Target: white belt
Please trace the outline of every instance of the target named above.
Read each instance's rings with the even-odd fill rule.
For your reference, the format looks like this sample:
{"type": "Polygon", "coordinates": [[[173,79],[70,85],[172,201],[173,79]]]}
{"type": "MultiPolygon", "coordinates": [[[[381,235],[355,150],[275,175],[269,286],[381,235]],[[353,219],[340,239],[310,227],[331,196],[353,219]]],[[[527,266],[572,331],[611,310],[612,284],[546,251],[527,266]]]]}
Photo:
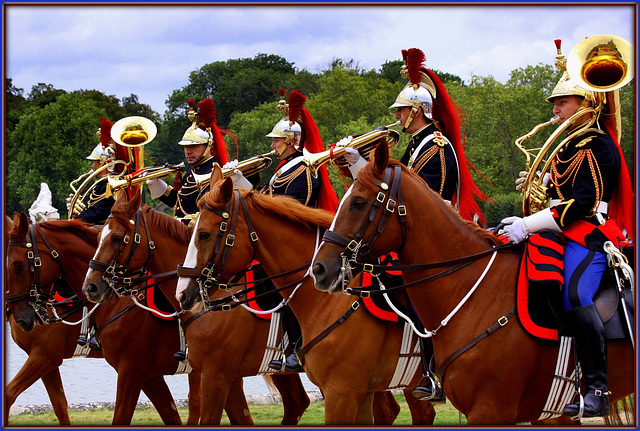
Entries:
{"type": "MultiPolygon", "coordinates": [[[[608,202],[603,202],[601,201],[598,205],[596,212],[607,214],[608,212],[608,202]]],[[[559,204],[563,200],[559,199],[552,199],[550,202],[550,206],[554,206],[559,204]]]]}

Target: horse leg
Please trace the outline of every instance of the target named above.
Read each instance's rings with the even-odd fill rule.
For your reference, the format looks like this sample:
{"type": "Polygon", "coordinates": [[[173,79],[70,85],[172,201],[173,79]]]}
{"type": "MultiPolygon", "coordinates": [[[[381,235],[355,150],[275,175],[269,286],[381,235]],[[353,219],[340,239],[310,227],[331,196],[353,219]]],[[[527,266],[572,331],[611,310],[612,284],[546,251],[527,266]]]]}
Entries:
{"type": "Polygon", "coordinates": [[[201,401],[200,386],[200,373],[193,370],[188,375],[189,388],[188,397],[188,411],[187,425],[197,425],[200,418],[201,401]]]}
{"type": "Polygon", "coordinates": [[[225,405],[225,409],[231,425],[255,425],[248,406],[243,388],[243,380],[241,377],[234,380],[229,387],[229,389],[225,405]]]}
{"type": "Polygon", "coordinates": [[[380,391],[374,393],[373,406],[374,425],[392,425],[400,411],[400,406],[391,391],[380,391]]]}
{"type": "Polygon", "coordinates": [[[37,380],[42,378],[50,398],[60,425],[70,425],[67,401],[63,391],[58,392],[53,388],[63,388],[58,366],[62,363],[61,359],[57,364],[49,363],[48,360],[41,357],[35,359],[38,355],[32,352],[18,372],[5,388],[5,409],[4,414],[5,424],[8,424],[8,417],[10,409],[19,395],[34,384],[37,380]]]}
{"type": "Polygon", "coordinates": [[[59,368],[57,368],[41,377],[41,379],[49,396],[55,414],[61,425],[70,425],[70,419],[68,413],[68,403],[65,395],[59,368]]]}
{"type": "Polygon", "coordinates": [[[436,413],[435,409],[432,403],[426,400],[419,400],[412,395],[412,389],[403,389],[404,395],[412,416],[412,425],[433,425],[436,413]]]}
{"type": "Polygon", "coordinates": [[[150,377],[143,385],[142,389],[154,406],[158,412],[165,425],[182,425],[182,421],[169,388],[163,376],[150,377]]]}
{"type": "Polygon", "coordinates": [[[112,422],[113,425],[130,425],[134,413],[136,408],[143,382],[144,377],[139,376],[137,372],[125,372],[118,369],[116,398],[115,405],[114,414],[112,422]]]}
{"type": "Polygon", "coordinates": [[[203,369],[201,372],[201,412],[200,425],[219,425],[221,421],[224,408],[227,400],[230,383],[225,380],[225,374],[222,370],[218,373],[203,369]]]}
{"type": "Polygon", "coordinates": [[[310,400],[300,378],[299,374],[296,373],[292,374],[275,374],[270,376],[273,383],[277,389],[281,396],[284,409],[284,414],[281,425],[297,425],[310,403],[310,400]]]}
{"type": "Polygon", "coordinates": [[[359,405],[358,410],[356,415],[356,419],[355,423],[361,425],[373,425],[373,405],[374,393],[370,392],[364,395],[365,396],[359,405]]]}
{"type": "Polygon", "coordinates": [[[348,391],[339,394],[334,391],[323,391],[325,398],[325,425],[350,425],[355,423],[358,407],[366,394],[363,391],[358,394],[353,390],[347,390],[348,391]]]}

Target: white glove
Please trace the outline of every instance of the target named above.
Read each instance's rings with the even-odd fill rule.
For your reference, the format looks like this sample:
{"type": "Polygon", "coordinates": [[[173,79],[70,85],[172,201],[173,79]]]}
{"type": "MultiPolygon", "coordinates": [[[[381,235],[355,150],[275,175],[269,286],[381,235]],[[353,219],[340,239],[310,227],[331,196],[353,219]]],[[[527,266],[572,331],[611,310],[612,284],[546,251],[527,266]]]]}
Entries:
{"type": "MultiPolygon", "coordinates": [[[[238,188],[242,188],[250,190],[254,187],[253,186],[244,176],[240,170],[234,170],[234,172],[229,176],[233,179],[234,185],[234,187],[238,188]]],[[[233,162],[228,162],[231,163],[233,162]]]]}
{"type": "MultiPolygon", "coordinates": [[[[523,186],[524,182],[526,181],[528,172],[526,171],[523,171],[519,172],[519,177],[515,182],[516,186],[516,190],[520,190],[523,186]]],[[[547,186],[550,178],[549,173],[545,173],[545,174],[542,180],[542,185],[547,186]]],[[[537,171],[536,173],[539,179],[541,172],[542,171],[537,171]]]]}
{"type": "Polygon", "coordinates": [[[73,196],[73,194],[70,194],[65,200],[67,212],[69,212],[70,208],[70,202],[73,196]]]}
{"type": "Polygon", "coordinates": [[[507,224],[503,230],[505,235],[509,238],[510,242],[517,244],[523,241],[530,233],[528,228],[524,221],[524,219],[520,217],[512,216],[504,219],[500,222],[507,224]]]}
{"type": "Polygon", "coordinates": [[[238,163],[238,159],[234,159],[234,160],[228,162],[223,165],[222,169],[235,169],[239,162],[238,163]]]}
{"type": "Polygon", "coordinates": [[[354,165],[361,157],[357,149],[351,148],[347,146],[352,142],[354,136],[349,136],[342,139],[336,143],[336,147],[346,147],[344,156],[347,161],[350,165],[354,165]]]}
{"type": "Polygon", "coordinates": [[[168,185],[164,181],[159,178],[153,178],[145,181],[149,189],[150,194],[152,199],[156,199],[164,194],[168,188],[168,185]]]}

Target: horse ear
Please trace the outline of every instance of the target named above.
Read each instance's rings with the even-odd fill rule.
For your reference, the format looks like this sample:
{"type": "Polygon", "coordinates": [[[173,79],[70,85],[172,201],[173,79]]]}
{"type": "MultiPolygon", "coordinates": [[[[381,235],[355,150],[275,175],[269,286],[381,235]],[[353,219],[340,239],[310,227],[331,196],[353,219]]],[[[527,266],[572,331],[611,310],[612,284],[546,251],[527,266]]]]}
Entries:
{"type": "Polygon", "coordinates": [[[373,163],[374,165],[374,169],[378,174],[382,174],[386,168],[388,164],[389,154],[389,149],[387,144],[385,140],[381,140],[381,141],[376,147],[374,153],[374,159],[373,163]]]}
{"type": "Polygon", "coordinates": [[[214,184],[223,179],[223,175],[222,170],[219,164],[216,161],[213,166],[210,179],[210,189],[212,189],[214,184]]]}
{"type": "Polygon", "coordinates": [[[222,203],[226,203],[230,201],[233,195],[233,188],[234,190],[233,180],[231,177],[227,177],[221,185],[220,188],[220,198],[222,201],[222,203]]]}
{"type": "Polygon", "coordinates": [[[19,216],[18,222],[17,227],[18,225],[18,231],[20,234],[22,238],[26,238],[28,232],[29,226],[29,221],[27,216],[25,212],[21,212],[19,216]]]}

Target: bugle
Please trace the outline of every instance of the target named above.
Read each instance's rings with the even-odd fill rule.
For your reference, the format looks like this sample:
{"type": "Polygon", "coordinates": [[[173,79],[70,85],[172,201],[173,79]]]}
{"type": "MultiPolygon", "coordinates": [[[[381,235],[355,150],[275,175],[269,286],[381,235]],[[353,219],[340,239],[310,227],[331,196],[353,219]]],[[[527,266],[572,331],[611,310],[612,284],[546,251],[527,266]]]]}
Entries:
{"type": "Polygon", "coordinates": [[[114,175],[110,175],[108,178],[106,197],[110,197],[118,190],[122,188],[131,186],[153,178],[160,178],[165,177],[173,173],[185,170],[183,162],[177,165],[167,165],[144,168],[131,174],[122,176],[114,175]]]}
{"type": "MultiPolygon", "coordinates": [[[[243,176],[249,177],[258,173],[264,170],[270,166],[273,160],[269,157],[276,154],[276,150],[269,151],[271,152],[256,155],[238,163],[238,165],[234,168],[222,168],[223,177],[225,178],[231,175],[236,169],[242,172],[243,176]]],[[[211,177],[211,173],[205,174],[196,174],[194,171],[193,176],[197,186],[199,187],[209,182],[211,177]]]]}
{"type": "Polygon", "coordinates": [[[344,156],[347,147],[357,149],[364,158],[368,160],[370,153],[381,139],[385,139],[389,148],[393,147],[400,139],[400,133],[389,128],[401,123],[398,121],[389,125],[377,128],[370,132],[354,137],[350,143],[346,146],[334,146],[334,147],[319,153],[310,153],[303,147],[303,153],[304,161],[310,169],[312,175],[317,176],[317,170],[324,164],[329,161],[334,161],[344,156]]]}

